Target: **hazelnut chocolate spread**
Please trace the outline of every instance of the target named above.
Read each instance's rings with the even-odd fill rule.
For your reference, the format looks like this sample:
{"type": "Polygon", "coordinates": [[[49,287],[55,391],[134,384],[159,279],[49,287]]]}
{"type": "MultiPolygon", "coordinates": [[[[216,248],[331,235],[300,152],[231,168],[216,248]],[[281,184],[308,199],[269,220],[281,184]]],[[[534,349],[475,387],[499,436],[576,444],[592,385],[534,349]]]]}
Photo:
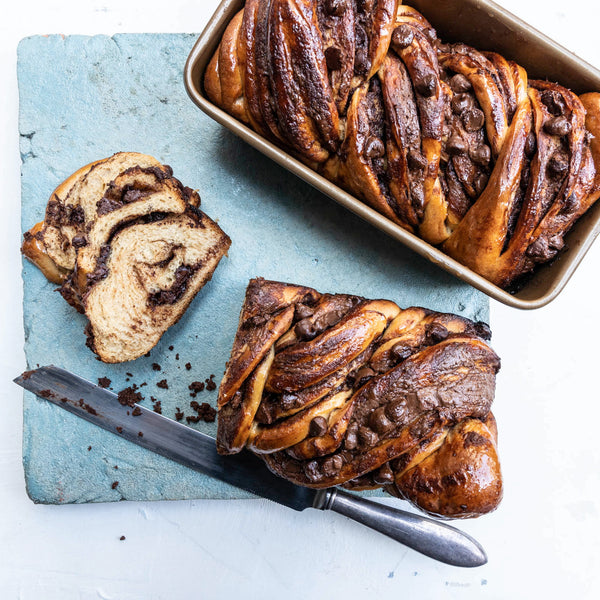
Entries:
{"type": "Polygon", "coordinates": [[[245,447],[258,454],[275,473],[298,484],[313,487],[345,486],[357,489],[382,486],[431,512],[454,517],[471,516],[494,509],[501,497],[501,481],[495,443],[495,426],[490,412],[500,360],[487,344],[491,334],[487,325],[456,316],[419,308],[401,309],[392,302],[350,296],[320,295],[312,289],[255,279],[249,284],[232,353],[219,391],[217,447],[223,455],[238,452],[245,447]],[[455,469],[451,474],[438,462],[448,444],[452,445],[455,469]],[[261,298],[269,311],[259,311],[256,303],[261,298]],[[434,489],[438,500],[432,504],[427,495],[434,489]]]}

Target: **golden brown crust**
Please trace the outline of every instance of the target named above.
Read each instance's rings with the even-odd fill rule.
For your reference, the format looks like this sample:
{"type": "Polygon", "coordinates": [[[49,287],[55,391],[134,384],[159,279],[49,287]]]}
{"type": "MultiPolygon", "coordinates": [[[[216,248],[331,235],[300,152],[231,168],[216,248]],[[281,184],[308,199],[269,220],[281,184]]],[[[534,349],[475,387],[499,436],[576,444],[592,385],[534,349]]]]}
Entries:
{"type": "MultiPolygon", "coordinates": [[[[391,492],[403,495],[426,510],[445,512],[447,517],[467,516],[492,510],[500,499],[501,481],[497,457],[485,447],[486,457],[477,455],[477,448],[463,454],[464,468],[474,475],[464,481],[460,494],[446,490],[438,500],[416,494],[407,479],[409,471],[414,481],[446,476],[437,458],[425,463],[428,456],[445,456],[444,444],[455,450],[459,424],[473,421],[462,437],[489,417],[499,359],[485,342],[491,335],[487,326],[454,315],[440,314],[420,308],[400,309],[395,303],[382,300],[370,301],[353,296],[320,294],[310,288],[260,280],[251,280],[226,374],[219,392],[218,451],[223,454],[235,453],[245,447],[260,455],[275,473],[298,484],[318,488],[341,484],[358,490],[401,482],[391,492]],[[485,480],[482,468],[494,459],[496,463],[478,505],[476,484],[485,480]],[[457,500],[468,496],[468,510],[456,509],[457,500]]],[[[456,471],[457,460],[449,465],[456,471]]]]}
{"type": "Polygon", "coordinates": [[[43,228],[44,223],[43,221],[33,226],[30,230],[25,233],[21,248],[21,252],[40,269],[46,278],[51,282],[59,285],[63,284],[70,272],[60,267],[49,257],[43,242],[43,238],[39,235],[43,228]]]}
{"type": "MultiPolygon", "coordinates": [[[[416,465],[395,476],[394,486],[399,495],[430,514],[447,518],[466,518],[489,512],[496,508],[501,500],[503,491],[495,438],[487,423],[477,419],[466,419],[451,428],[439,447],[416,465]]],[[[489,421],[494,420],[490,413],[489,421]]]]}
{"type": "MultiPolygon", "coordinates": [[[[235,56],[240,60],[227,60],[235,73],[235,97],[247,106],[247,119],[254,129],[358,197],[387,218],[442,250],[499,286],[511,290],[538,265],[553,259],[564,245],[563,236],[600,195],[600,146],[596,141],[598,102],[588,95],[585,105],[571,92],[552,82],[529,81],[525,69],[494,52],[481,52],[462,43],[443,44],[428,21],[417,11],[394,0],[247,0],[242,18],[236,16],[223,37],[219,58],[235,56]],[[239,53],[230,52],[237,31],[239,53]]],[[[235,116],[235,109],[215,91],[229,79],[228,74],[216,81],[214,58],[206,74],[216,102],[235,116]]]]}

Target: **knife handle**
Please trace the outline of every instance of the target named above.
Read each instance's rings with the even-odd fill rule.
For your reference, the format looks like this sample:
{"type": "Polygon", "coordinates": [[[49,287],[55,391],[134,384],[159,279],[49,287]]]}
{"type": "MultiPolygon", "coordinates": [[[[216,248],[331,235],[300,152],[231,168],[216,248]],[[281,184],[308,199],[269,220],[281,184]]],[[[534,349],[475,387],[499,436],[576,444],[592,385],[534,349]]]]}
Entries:
{"type": "Polygon", "coordinates": [[[385,535],[427,556],[450,565],[464,567],[475,567],[483,565],[487,562],[487,556],[481,545],[470,536],[455,528],[426,517],[403,511],[333,488],[318,493],[313,506],[322,510],[331,510],[352,519],[385,535]]]}

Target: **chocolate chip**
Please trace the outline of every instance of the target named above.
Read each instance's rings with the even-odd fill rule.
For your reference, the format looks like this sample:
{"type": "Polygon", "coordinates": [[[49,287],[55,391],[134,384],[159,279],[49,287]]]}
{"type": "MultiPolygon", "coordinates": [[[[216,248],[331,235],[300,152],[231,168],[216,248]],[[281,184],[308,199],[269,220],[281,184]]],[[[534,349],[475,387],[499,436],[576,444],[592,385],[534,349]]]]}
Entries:
{"type": "Polygon", "coordinates": [[[405,403],[401,400],[396,400],[389,403],[385,406],[385,413],[392,421],[396,423],[400,423],[404,419],[406,412],[406,407],[405,403]]]}
{"type": "Polygon", "coordinates": [[[360,426],[357,433],[360,445],[364,448],[370,448],[374,446],[378,440],[378,437],[376,433],[370,429],[364,426],[360,426]]]}
{"type": "Polygon", "coordinates": [[[347,0],[325,0],[325,9],[328,14],[334,16],[340,16],[344,14],[347,8],[347,0]]]}
{"type": "Polygon", "coordinates": [[[470,150],[469,155],[472,161],[476,164],[482,166],[486,166],[490,163],[491,157],[491,152],[489,147],[485,144],[481,144],[475,148],[470,150]]]}
{"type": "Polygon", "coordinates": [[[355,432],[348,432],[345,437],[344,446],[346,450],[352,450],[356,449],[357,445],[357,436],[355,432]]]}
{"type": "Polygon", "coordinates": [[[457,134],[453,134],[448,140],[446,146],[446,151],[451,155],[466,154],[468,147],[464,140],[457,134]]]}
{"type": "Polygon", "coordinates": [[[341,456],[335,455],[325,460],[322,465],[322,469],[324,473],[327,477],[332,477],[338,474],[343,466],[343,460],[341,456]]]}
{"type": "Polygon", "coordinates": [[[479,173],[475,178],[473,184],[474,189],[477,196],[481,195],[486,188],[489,180],[489,176],[484,173],[479,173]]]}
{"type": "Polygon", "coordinates": [[[76,248],[80,248],[86,246],[88,242],[87,241],[85,237],[85,236],[78,235],[73,237],[72,242],[72,246],[76,248]]]}
{"type": "Polygon", "coordinates": [[[312,482],[316,482],[322,478],[320,471],[318,462],[316,460],[312,460],[305,465],[304,470],[306,477],[312,482]]]}
{"type": "Polygon", "coordinates": [[[394,475],[389,463],[384,463],[373,475],[373,481],[379,485],[384,485],[388,484],[393,483],[394,479],[394,475]]]}
{"type": "Polygon", "coordinates": [[[537,140],[536,135],[532,132],[530,132],[526,140],[524,150],[527,157],[531,158],[535,154],[537,147],[537,140]]]}
{"type": "Polygon", "coordinates": [[[472,87],[470,82],[464,75],[460,74],[455,74],[450,80],[449,84],[452,90],[456,93],[463,93],[469,91],[472,87]]]}
{"type": "Polygon", "coordinates": [[[354,377],[355,385],[358,387],[362,386],[367,380],[375,375],[375,371],[367,366],[363,366],[355,373],[354,377]]]}
{"type": "Polygon", "coordinates": [[[397,48],[404,49],[411,45],[414,39],[414,33],[413,29],[410,25],[406,24],[402,24],[396,28],[393,32],[392,38],[392,42],[397,48]]]}
{"type": "Polygon", "coordinates": [[[299,340],[309,340],[315,337],[315,333],[312,320],[309,317],[298,322],[295,326],[294,331],[299,340]]]}
{"type": "Polygon", "coordinates": [[[325,50],[325,57],[327,66],[329,70],[334,71],[340,70],[343,65],[341,49],[333,46],[331,46],[325,50]]]}
{"type": "Polygon", "coordinates": [[[381,139],[374,136],[371,136],[367,141],[365,147],[365,152],[366,156],[373,159],[376,158],[382,158],[385,154],[385,147],[381,139]]]}
{"type": "Polygon", "coordinates": [[[314,308],[300,303],[295,306],[295,320],[299,320],[307,318],[314,314],[314,308]]]}
{"type": "Polygon", "coordinates": [[[399,342],[391,348],[391,353],[394,358],[398,361],[402,361],[411,356],[413,350],[408,346],[406,346],[403,342],[399,342]]]}
{"type": "Polygon", "coordinates": [[[466,110],[474,108],[474,101],[471,95],[465,93],[461,93],[454,96],[451,102],[451,108],[455,114],[460,114],[466,110]]]}
{"type": "Polygon", "coordinates": [[[427,166],[427,161],[425,157],[419,151],[414,149],[410,149],[407,154],[407,161],[409,168],[416,170],[424,170],[427,166]]]}
{"type": "Polygon", "coordinates": [[[563,116],[557,116],[547,121],[544,125],[544,131],[550,135],[559,136],[563,136],[568,135],[571,131],[571,125],[567,118],[563,116]]]}
{"type": "Polygon", "coordinates": [[[386,433],[394,428],[394,423],[385,415],[385,411],[384,407],[380,407],[371,414],[369,421],[372,427],[377,433],[381,435],[386,433]]]}
{"type": "Polygon", "coordinates": [[[559,175],[565,174],[569,167],[569,163],[568,158],[563,154],[559,152],[553,155],[548,164],[549,170],[553,173],[559,175]]]}
{"type": "Polygon", "coordinates": [[[550,113],[555,116],[559,116],[563,114],[565,110],[565,104],[563,99],[561,95],[557,92],[550,90],[545,90],[541,95],[541,101],[547,108],[550,113]]]}
{"type": "Polygon", "coordinates": [[[467,132],[474,132],[480,130],[484,126],[485,122],[485,115],[480,109],[474,108],[472,109],[466,110],[462,113],[461,118],[464,126],[467,132]]]}
{"type": "Polygon", "coordinates": [[[313,418],[310,424],[309,429],[309,436],[314,437],[319,437],[323,435],[327,432],[328,428],[328,424],[327,420],[322,416],[318,416],[313,418]]]}
{"type": "Polygon", "coordinates": [[[447,328],[441,324],[433,322],[427,326],[427,338],[428,342],[432,344],[436,344],[444,340],[448,337],[449,333],[447,328]]]}
{"type": "Polygon", "coordinates": [[[425,97],[429,97],[433,96],[436,90],[437,83],[437,79],[435,75],[430,73],[418,78],[415,82],[415,88],[417,92],[421,95],[425,97]]]}

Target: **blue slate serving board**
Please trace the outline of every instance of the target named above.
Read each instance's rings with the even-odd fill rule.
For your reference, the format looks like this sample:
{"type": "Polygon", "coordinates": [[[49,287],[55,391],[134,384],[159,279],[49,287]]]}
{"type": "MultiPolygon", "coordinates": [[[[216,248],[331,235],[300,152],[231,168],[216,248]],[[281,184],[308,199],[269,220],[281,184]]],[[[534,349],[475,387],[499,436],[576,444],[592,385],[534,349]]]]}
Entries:
{"type": "MultiPolygon", "coordinates": [[[[197,35],[193,34],[137,34],[113,36],[40,36],[23,39],[18,51],[22,172],[22,230],[41,220],[50,193],[64,178],[83,165],[121,150],[145,152],[172,166],[176,177],[201,192],[203,208],[234,240],[228,256],[221,262],[212,281],[200,292],[180,322],[166,333],[151,355],[122,365],[104,365],[85,347],[85,318],[74,311],[31,263],[23,261],[25,348],[29,367],[54,363],[93,380],[106,375],[117,391],[129,385],[147,383],[141,390],[149,408],[151,396],[162,402],[163,414],[173,418],[177,406],[191,416],[189,383],[214,375],[218,384],[229,355],[247,282],[255,276],[310,285],[321,291],[342,292],[393,299],[402,306],[421,305],[481,320],[488,320],[488,298],[401,246],[252,149],[200,112],[186,96],[181,71],[197,35]],[[155,383],[166,378],[170,389],[159,389],[155,383]],[[152,363],[160,364],[161,371],[153,370],[152,363]]],[[[250,495],[189,470],[127,442],[27,393],[24,399],[23,459],[28,493],[34,502],[53,503],[201,498],[242,498],[250,495]]],[[[195,400],[215,405],[216,392],[203,391],[195,400]]],[[[217,425],[201,423],[193,426],[214,436],[217,425]]]]}

